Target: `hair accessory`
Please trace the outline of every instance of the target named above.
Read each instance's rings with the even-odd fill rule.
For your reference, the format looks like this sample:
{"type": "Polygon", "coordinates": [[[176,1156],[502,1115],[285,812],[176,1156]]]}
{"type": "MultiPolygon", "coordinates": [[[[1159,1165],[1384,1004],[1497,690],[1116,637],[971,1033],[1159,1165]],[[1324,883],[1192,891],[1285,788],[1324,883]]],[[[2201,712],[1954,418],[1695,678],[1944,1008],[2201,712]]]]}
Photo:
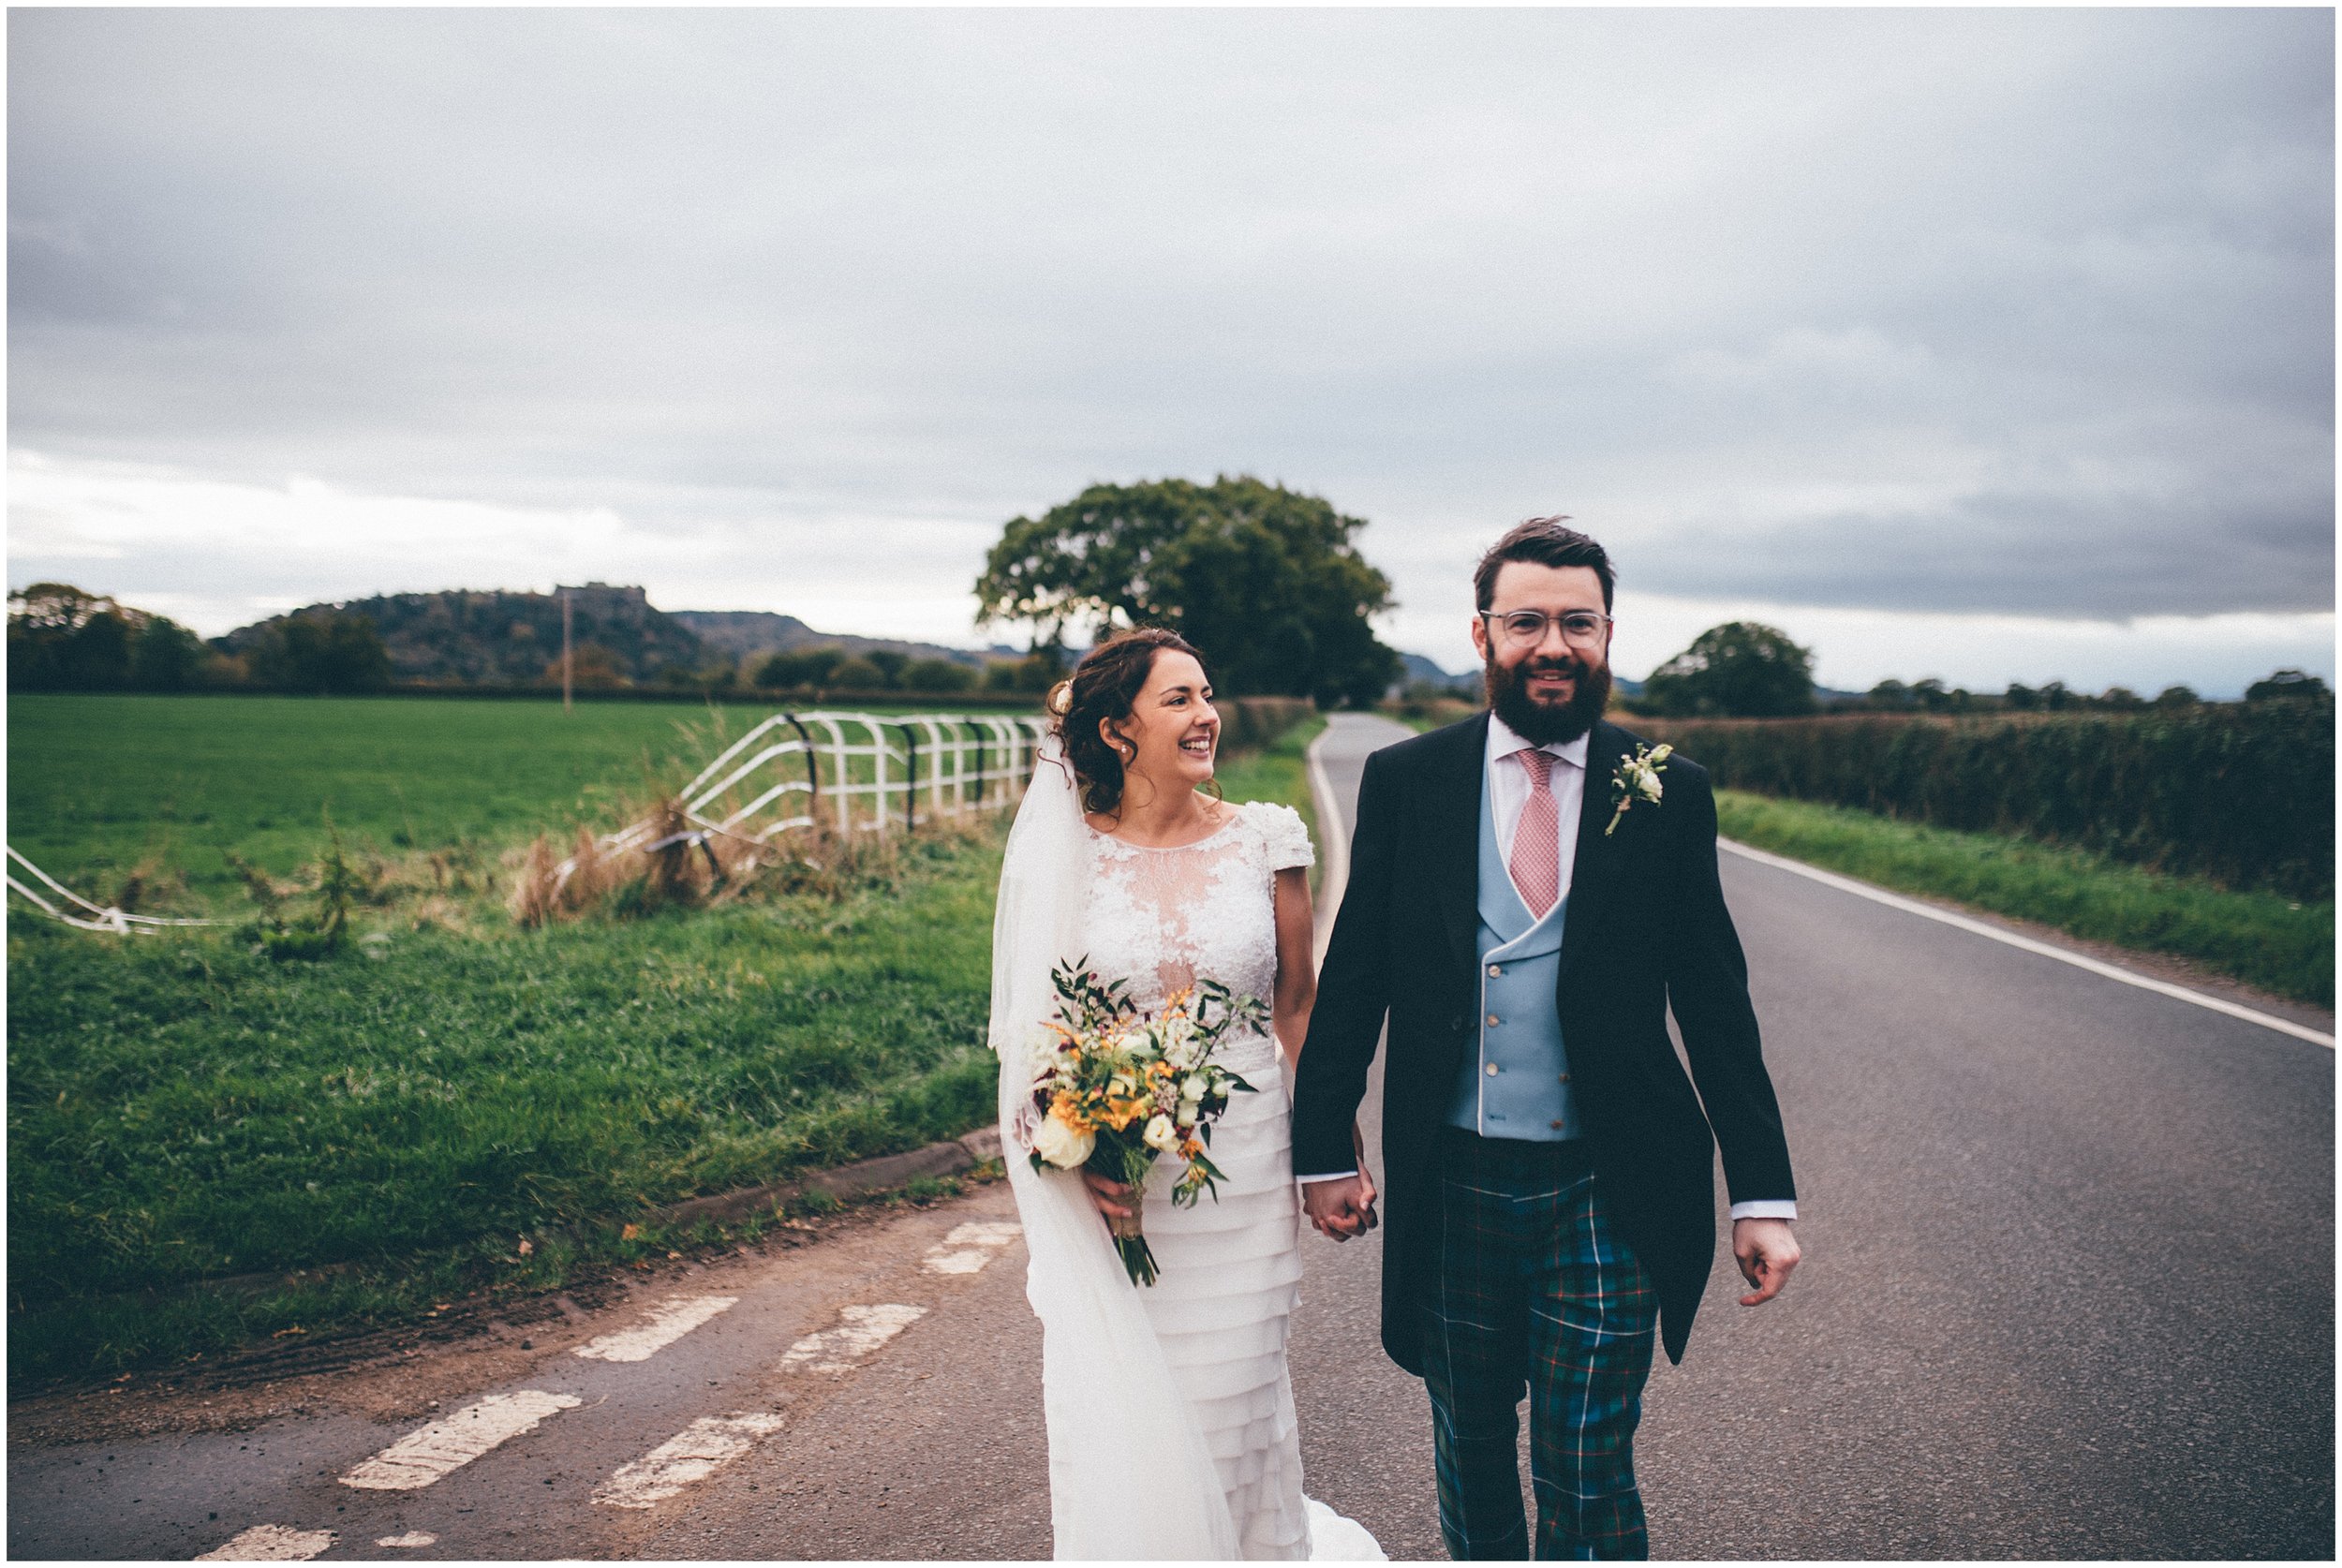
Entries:
{"type": "Polygon", "coordinates": [[[1073,701],[1072,684],[1070,680],[1061,680],[1050,688],[1045,700],[1045,706],[1049,713],[1060,717],[1064,717],[1070,710],[1073,701]]]}

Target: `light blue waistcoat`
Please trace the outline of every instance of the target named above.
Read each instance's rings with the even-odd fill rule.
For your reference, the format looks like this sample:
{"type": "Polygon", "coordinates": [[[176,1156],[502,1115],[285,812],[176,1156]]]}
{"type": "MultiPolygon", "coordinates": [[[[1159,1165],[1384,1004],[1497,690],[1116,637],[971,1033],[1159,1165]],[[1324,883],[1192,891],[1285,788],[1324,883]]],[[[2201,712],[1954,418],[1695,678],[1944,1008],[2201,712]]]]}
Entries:
{"type": "Polygon", "coordinates": [[[1484,784],[1478,842],[1476,946],[1479,959],[1478,1053],[1460,1065],[1448,1117],[1450,1123],[1488,1137],[1559,1142],[1579,1136],[1580,1128],[1558,1013],[1557,986],[1567,902],[1565,895],[1540,920],[1534,920],[1515,887],[1499,849],[1490,791],[1484,784]]]}

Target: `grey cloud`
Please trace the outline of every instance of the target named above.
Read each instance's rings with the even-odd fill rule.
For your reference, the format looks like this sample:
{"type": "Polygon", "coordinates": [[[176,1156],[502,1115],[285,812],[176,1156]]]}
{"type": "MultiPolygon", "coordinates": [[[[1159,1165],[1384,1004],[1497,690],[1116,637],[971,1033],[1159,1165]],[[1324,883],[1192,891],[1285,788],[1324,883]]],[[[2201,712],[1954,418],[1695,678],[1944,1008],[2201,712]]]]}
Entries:
{"type": "Polygon", "coordinates": [[[1080,12],[25,10],[10,25],[11,442],[62,457],[142,461],[265,481],[295,470],[392,492],[622,508],[641,526],[767,539],[874,512],[992,523],[1100,480],[1251,469],[1327,495],[1392,540],[1558,507],[1608,521],[1654,592],[2116,618],[2178,610],[2325,608],[2333,571],[2333,17],[2325,11],[1080,12]]]}

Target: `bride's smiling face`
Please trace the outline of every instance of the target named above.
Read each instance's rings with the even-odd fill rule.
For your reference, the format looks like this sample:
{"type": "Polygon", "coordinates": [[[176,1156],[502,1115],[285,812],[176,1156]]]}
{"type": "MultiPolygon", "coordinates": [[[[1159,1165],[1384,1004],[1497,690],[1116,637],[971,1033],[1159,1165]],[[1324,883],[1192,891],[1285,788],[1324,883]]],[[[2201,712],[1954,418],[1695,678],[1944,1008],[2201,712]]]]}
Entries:
{"type": "Polygon", "coordinates": [[[1164,648],[1154,656],[1146,683],[1134,698],[1131,713],[1125,719],[1101,721],[1103,738],[1123,756],[1126,776],[1144,778],[1160,790],[1195,789],[1212,777],[1221,720],[1209,702],[1212,694],[1200,663],[1188,653],[1164,648]]]}

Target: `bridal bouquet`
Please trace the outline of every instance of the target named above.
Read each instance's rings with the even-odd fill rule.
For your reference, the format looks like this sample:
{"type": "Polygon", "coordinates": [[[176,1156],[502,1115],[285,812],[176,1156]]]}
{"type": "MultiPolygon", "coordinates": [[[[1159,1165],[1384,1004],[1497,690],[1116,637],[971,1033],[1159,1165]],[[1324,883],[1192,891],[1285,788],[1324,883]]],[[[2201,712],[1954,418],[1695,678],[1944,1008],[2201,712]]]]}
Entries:
{"type": "Polygon", "coordinates": [[[1108,1219],[1115,1244],[1134,1284],[1153,1284],[1159,1272],[1141,1228],[1138,1208],[1148,1173],[1158,1155],[1176,1154],[1188,1163],[1171,1195],[1175,1205],[1193,1205],[1224,1175],[1206,1155],[1213,1124],[1237,1092],[1254,1092],[1252,1085],[1211,1059],[1227,1031],[1238,1025],[1265,1028],[1267,1012],[1258,999],[1234,997],[1223,985],[1208,979],[1169,998],[1158,1012],[1144,1015],[1123,993],[1127,982],[1102,983],[1085,960],[1053,966],[1052,978],[1059,998],[1057,1019],[1046,1026],[1047,1058],[1033,1082],[1032,1102],[1039,1116],[1029,1156],[1034,1169],[1085,1167],[1133,1188],[1132,1215],[1108,1219]]]}

